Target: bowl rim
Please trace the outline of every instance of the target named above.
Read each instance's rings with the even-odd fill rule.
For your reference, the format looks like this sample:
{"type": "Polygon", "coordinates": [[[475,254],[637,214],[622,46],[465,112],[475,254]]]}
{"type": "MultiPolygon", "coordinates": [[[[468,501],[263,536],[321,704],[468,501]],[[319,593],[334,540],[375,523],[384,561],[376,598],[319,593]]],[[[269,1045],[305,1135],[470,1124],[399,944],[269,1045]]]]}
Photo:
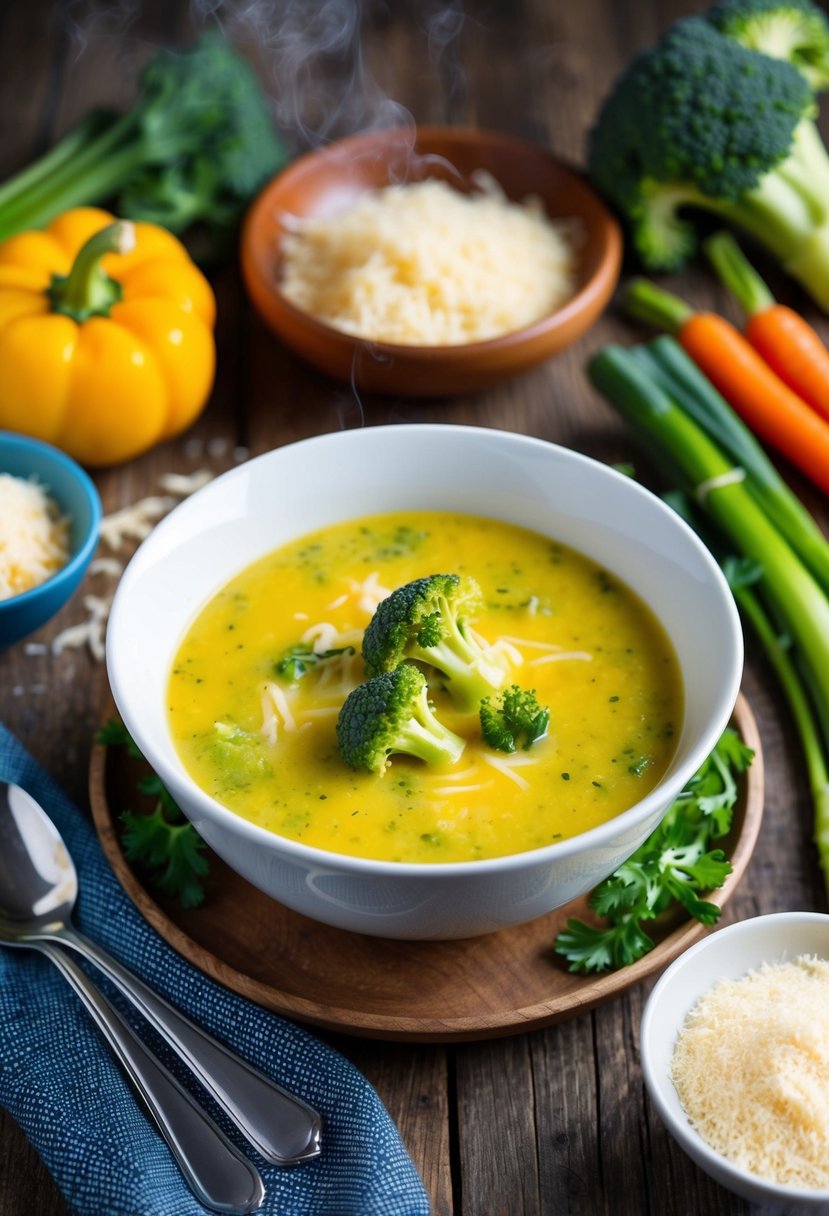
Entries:
{"type": "MultiPolygon", "coordinates": [[[[178,758],[176,769],[162,757],[151,760],[140,718],[128,709],[129,680],[121,674],[122,652],[116,641],[122,609],[133,580],[137,578],[156,544],[162,544],[182,512],[195,512],[198,499],[248,474],[250,467],[285,453],[318,444],[359,442],[366,435],[394,432],[401,437],[453,434],[482,438],[562,456],[626,487],[626,492],[648,499],[654,509],[665,516],[698,553],[719,590],[725,621],[730,625],[732,669],[724,675],[715,713],[687,760],[685,780],[702,763],[729,722],[740,688],[743,663],[743,637],[737,608],[725,577],[715,560],[693,529],[657,495],[609,465],[565,446],[518,432],[459,424],[413,423],[347,430],[314,435],[261,454],[220,475],[173,508],[138,549],[126,567],[113,598],[106,638],[106,664],[113,698],[123,721],[148,761],[166,783],[180,781],[183,775],[200,814],[222,827],[232,823],[234,832],[250,843],[273,846],[275,840],[288,856],[309,865],[326,866],[356,874],[384,874],[448,879],[518,869],[532,863],[543,865],[606,842],[627,824],[643,819],[665,795],[659,784],[633,806],[590,830],[541,847],[493,858],[452,862],[394,862],[334,852],[295,841],[252,823],[208,795],[196,783],[178,758]]],[[[671,783],[678,794],[682,784],[675,773],[671,783]]],[[[226,577],[220,587],[242,570],[237,570],[226,577]]]]}
{"type": "MultiPolygon", "coordinates": [[[[57,589],[64,582],[68,581],[88,562],[97,546],[99,538],[99,527],[102,516],[102,503],[96,487],[90,476],[74,459],[61,449],[43,440],[9,431],[0,431],[0,473],[8,472],[3,466],[3,451],[34,452],[48,464],[61,469],[71,477],[80,489],[89,513],[89,523],[81,542],[65,564],[42,582],[31,588],[0,601],[0,612],[13,606],[16,610],[33,602],[43,593],[57,589]]],[[[47,490],[54,496],[52,488],[47,485],[47,490]]]]}
{"type": "MultiPolygon", "coordinates": [[[[776,1202],[802,1202],[826,1204],[829,1199],[829,1188],[812,1188],[780,1183],[753,1173],[737,1165],[710,1146],[685,1115],[680,1120],[669,1106],[664,1095],[672,1081],[655,1066],[650,1045],[661,1035],[651,1028],[659,1025],[659,1004],[680,972],[696,963],[715,943],[720,944],[723,938],[754,936],[759,940],[766,929],[778,926],[824,926],[829,943],[829,914],[805,910],[789,910],[748,917],[716,930],[692,945],[669,964],[655,984],[645,1004],[640,1023],[640,1062],[647,1091],[664,1125],[686,1151],[704,1168],[703,1161],[720,1177],[729,1179],[736,1188],[754,1187],[776,1202]]],[[[700,989],[689,1008],[716,985],[720,977],[710,976],[701,979],[700,989]]],[[[746,972],[758,964],[750,960],[745,967],[746,972]]],[[[676,1030],[682,1023],[684,1017],[676,1021],[676,1030]]],[[[674,1034],[674,1022],[671,1018],[670,1027],[674,1034]]],[[[829,944],[825,955],[829,961],[829,944]]]]}
{"type": "MultiPolygon", "coordinates": [[[[588,279],[557,308],[532,323],[488,339],[470,342],[435,345],[396,343],[351,333],[326,323],[294,305],[266,273],[263,264],[263,250],[253,234],[264,212],[273,208],[272,195],[317,164],[342,157],[345,151],[408,131],[409,127],[400,125],[371,129],[346,136],[332,143],[306,152],[282,169],[262,188],[249,207],[243,222],[240,241],[240,256],[245,280],[254,281],[258,290],[269,293],[272,300],[295,320],[321,336],[347,344],[368,347],[379,355],[386,354],[397,359],[448,363],[513,348],[555,331],[590,306],[596,295],[612,289],[621,268],[623,245],[621,226],[591,184],[586,172],[541,145],[518,136],[467,125],[424,124],[411,126],[413,148],[418,140],[448,139],[463,143],[475,141],[533,153],[572,179],[585,194],[596,213],[604,238],[598,265],[588,279]]],[[[582,213],[569,218],[583,221],[582,213]]]]}

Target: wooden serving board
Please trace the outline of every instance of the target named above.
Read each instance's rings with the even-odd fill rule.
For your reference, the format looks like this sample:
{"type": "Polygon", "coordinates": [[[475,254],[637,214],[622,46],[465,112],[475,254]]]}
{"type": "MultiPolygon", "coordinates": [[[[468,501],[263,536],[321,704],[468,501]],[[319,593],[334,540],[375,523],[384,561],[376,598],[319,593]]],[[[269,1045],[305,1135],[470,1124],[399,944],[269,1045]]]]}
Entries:
{"type": "MultiPolygon", "coordinates": [[[[236,874],[212,853],[205,903],[199,909],[183,910],[175,901],[149,892],[140,874],[125,861],[119,842],[119,814],[124,807],[136,808],[136,769],[122,749],[96,745],[90,760],[90,792],[93,817],[101,843],[119,881],[144,916],[173,948],[213,979],[270,1010],[315,1027],[380,1039],[443,1042],[491,1038],[537,1029],[596,1006],[661,969],[708,930],[696,921],[682,920],[653,931],[656,948],[637,962],[616,972],[588,977],[571,974],[553,948],[555,936],[569,916],[589,917],[586,897],[528,924],[462,941],[402,942],[352,934],[309,919],[277,903],[236,874]]],[[[736,888],[752,856],[763,813],[763,763],[756,723],[747,701],[741,695],[732,722],[756,756],[743,780],[730,837],[723,844],[734,870],[723,887],[708,897],[722,908],[736,888]]]]}

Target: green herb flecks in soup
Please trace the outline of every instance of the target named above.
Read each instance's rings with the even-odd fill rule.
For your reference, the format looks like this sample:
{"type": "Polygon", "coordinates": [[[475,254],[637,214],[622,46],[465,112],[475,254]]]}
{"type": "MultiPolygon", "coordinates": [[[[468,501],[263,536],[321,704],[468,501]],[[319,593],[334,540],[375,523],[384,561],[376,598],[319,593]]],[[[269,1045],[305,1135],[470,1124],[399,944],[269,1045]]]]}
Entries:
{"type": "Polygon", "coordinates": [[[175,658],[169,685],[169,724],[176,747],[195,782],[229,809],[275,833],[334,852],[406,862],[470,861],[538,848],[601,824],[630,807],[654,787],[670,761],[682,719],[682,690],[677,661],[665,632],[648,608],[623,583],[568,547],[528,530],[485,518],[435,512],[409,512],[355,520],[304,536],[258,561],[231,581],[204,607],[187,633],[175,658]],[[440,721],[466,741],[458,761],[438,766],[395,754],[381,775],[349,769],[339,752],[335,726],[346,695],[366,678],[360,644],[377,605],[395,588],[440,571],[476,579],[484,598],[473,629],[503,657],[507,684],[535,691],[539,704],[550,709],[545,737],[508,754],[484,744],[478,713],[456,708],[438,672],[424,667],[430,703],[440,721]]]}

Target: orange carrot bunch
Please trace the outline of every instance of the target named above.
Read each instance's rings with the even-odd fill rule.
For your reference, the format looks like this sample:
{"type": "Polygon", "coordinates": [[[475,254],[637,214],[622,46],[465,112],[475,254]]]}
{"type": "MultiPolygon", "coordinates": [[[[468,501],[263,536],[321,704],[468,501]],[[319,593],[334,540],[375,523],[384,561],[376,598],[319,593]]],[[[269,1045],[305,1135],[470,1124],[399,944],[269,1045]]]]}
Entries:
{"type": "Polygon", "coordinates": [[[730,237],[721,236],[711,240],[706,248],[724,279],[727,259],[729,284],[748,305],[749,321],[744,335],[726,319],[714,312],[696,312],[680,298],[642,279],[635,279],[628,286],[627,305],[632,314],[673,334],[692,359],[757,436],[787,458],[829,495],[829,352],[817,333],[794,311],[776,303],[767,288],[749,266],[730,237]]]}

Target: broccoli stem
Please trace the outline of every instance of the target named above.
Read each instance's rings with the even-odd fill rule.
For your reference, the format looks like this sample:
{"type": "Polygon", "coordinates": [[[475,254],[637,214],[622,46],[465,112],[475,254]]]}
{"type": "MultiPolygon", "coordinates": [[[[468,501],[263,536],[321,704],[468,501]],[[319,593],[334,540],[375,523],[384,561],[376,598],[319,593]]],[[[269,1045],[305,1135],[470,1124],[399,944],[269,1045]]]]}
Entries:
{"type": "Polygon", "coordinates": [[[720,202],[713,208],[753,235],[779,258],[785,270],[803,286],[822,309],[829,312],[829,157],[817,127],[811,119],[803,119],[796,128],[791,153],[763,177],[757,187],[736,203],[720,202]]]}
{"type": "Polygon", "coordinates": [[[453,764],[458,760],[465,747],[464,740],[443,726],[431,711],[424,693],[418,700],[414,708],[413,716],[405,726],[401,728],[397,742],[400,749],[423,760],[432,766],[441,767],[453,764]]]}
{"type": "MultiPolygon", "coordinates": [[[[457,707],[462,710],[477,710],[481,700],[500,687],[506,676],[505,669],[491,663],[467,643],[455,625],[449,635],[436,644],[428,648],[412,647],[411,657],[437,668],[449,680],[450,692],[457,707]]],[[[452,618],[446,615],[447,622],[452,618]]]]}

